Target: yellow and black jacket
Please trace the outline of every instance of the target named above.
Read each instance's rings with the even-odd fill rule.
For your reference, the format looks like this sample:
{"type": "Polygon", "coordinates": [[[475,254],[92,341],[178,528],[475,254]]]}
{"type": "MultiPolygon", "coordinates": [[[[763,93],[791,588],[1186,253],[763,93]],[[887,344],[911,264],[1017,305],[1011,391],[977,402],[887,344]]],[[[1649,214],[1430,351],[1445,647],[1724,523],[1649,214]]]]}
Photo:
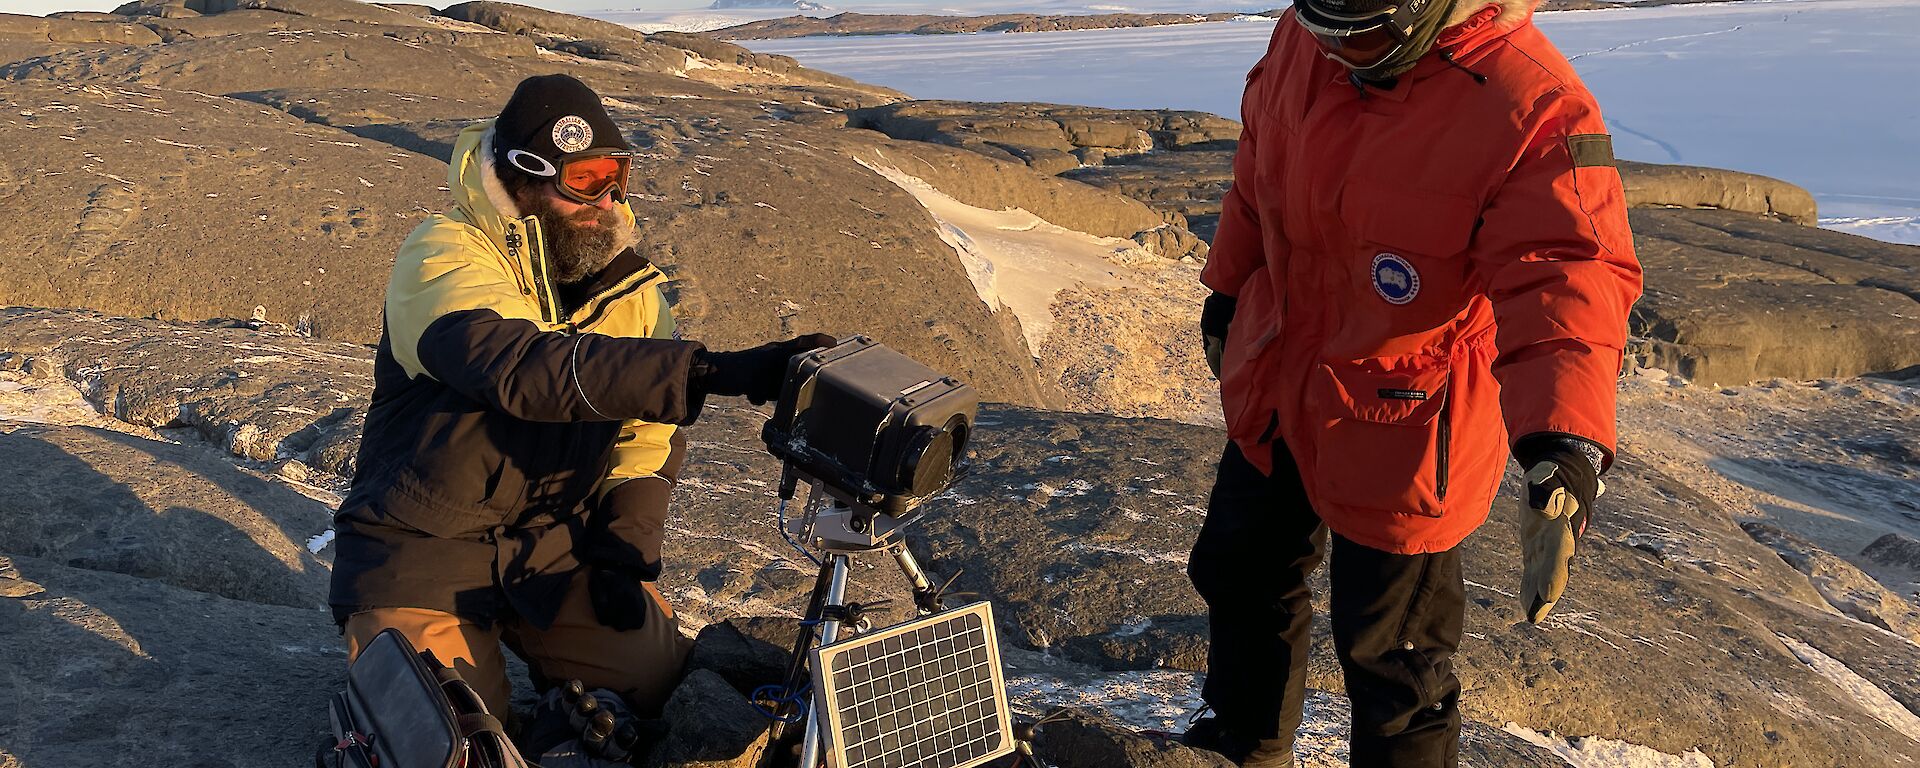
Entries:
{"type": "Polygon", "coordinates": [[[506,607],[542,625],[550,620],[553,598],[580,560],[606,560],[649,578],[658,575],[664,492],[621,493],[624,480],[677,474],[680,456],[675,425],[694,421],[703,397],[688,386],[700,344],[677,340],[660,270],[627,248],[592,282],[564,291],[549,278],[538,219],[520,215],[494,174],[488,142],[490,123],[461,131],[448,172],[456,209],[427,219],[402,243],[387,291],[385,328],[375,363],[375,385],[352,487],[337,516],[338,545],[331,598],[337,620],[373,607],[427,607],[490,622],[506,607]]]}

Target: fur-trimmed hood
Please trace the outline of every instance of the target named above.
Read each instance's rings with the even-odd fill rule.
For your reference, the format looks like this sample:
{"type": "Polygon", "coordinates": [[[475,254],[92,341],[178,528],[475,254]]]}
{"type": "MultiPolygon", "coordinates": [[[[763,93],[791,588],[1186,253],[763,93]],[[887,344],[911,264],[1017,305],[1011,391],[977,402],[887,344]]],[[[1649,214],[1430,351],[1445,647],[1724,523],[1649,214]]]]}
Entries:
{"type": "Polygon", "coordinates": [[[1446,22],[1445,27],[1451,28],[1468,21],[1488,8],[1498,8],[1498,13],[1489,20],[1498,28],[1509,29],[1516,27],[1531,16],[1545,0],[1459,0],[1446,22]]]}

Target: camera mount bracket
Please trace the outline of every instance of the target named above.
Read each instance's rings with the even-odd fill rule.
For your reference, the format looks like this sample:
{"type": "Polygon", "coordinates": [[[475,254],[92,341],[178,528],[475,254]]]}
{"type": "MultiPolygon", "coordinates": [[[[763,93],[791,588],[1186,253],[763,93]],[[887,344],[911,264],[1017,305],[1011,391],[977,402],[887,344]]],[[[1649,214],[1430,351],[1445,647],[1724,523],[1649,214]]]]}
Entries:
{"type": "MultiPolygon", "coordinates": [[[[902,533],[905,524],[868,508],[867,514],[831,493],[826,483],[811,481],[804,514],[796,522],[800,541],[805,541],[824,555],[789,665],[786,689],[794,692],[807,686],[810,673],[805,662],[815,645],[826,645],[838,640],[847,618],[855,618],[854,629],[862,632],[869,627],[857,608],[846,602],[846,589],[854,556],[885,550],[908,579],[918,615],[927,616],[940,610],[939,595],[908,548],[902,533]]],[[[821,726],[816,707],[808,707],[801,738],[799,767],[818,766],[821,744],[821,726]]],[[[794,711],[798,702],[783,703],[769,742],[778,745],[790,736],[790,727],[801,722],[794,711]]],[[[782,477],[796,477],[796,469],[789,463],[782,477]]],[[[782,496],[788,495],[783,480],[782,496]]]]}

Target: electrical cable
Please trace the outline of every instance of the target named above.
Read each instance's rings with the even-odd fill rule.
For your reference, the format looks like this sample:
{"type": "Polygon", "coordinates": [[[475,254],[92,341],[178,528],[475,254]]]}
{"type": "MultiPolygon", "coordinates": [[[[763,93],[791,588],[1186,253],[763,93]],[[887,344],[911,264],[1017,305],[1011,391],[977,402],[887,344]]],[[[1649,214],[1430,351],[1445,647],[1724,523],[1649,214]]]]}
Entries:
{"type": "Polygon", "coordinates": [[[792,537],[788,529],[785,512],[789,501],[783,497],[779,502],[777,509],[777,517],[780,533],[785,541],[796,551],[817,567],[822,567],[823,563],[813,554],[799,545],[792,537]]]}
{"type": "Polygon", "coordinates": [[[784,685],[774,684],[762,685],[754,690],[750,702],[760,714],[770,720],[785,723],[797,723],[805,718],[809,703],[808,698],[812,684],[808,683],[795,692],[787,693],[784,685]],[[779,705],[794,705],[793,714],[782,716],[778,712],[779,705]],[[763,699],[771,703],[765,706],[761,703],[763,699]]]}

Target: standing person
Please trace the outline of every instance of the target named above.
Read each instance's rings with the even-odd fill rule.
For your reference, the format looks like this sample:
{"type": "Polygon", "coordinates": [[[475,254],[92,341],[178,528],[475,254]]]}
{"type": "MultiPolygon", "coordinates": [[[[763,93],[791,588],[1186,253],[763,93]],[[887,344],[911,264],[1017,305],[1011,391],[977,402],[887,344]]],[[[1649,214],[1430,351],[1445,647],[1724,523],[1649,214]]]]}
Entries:
{"type": "Polygon", "coordinates": [[[1464,592],[1457,546],[1490,512],[1510,452],[1527,473],[1520,506],[1525,572],[1521,609],[1537,622],[1560,596],[1574,544],[1614,455],[1616,378],[1621,366],[1628,311],[1642,285],[1602,114],[1568,62],[1532,23],[1534,0],[1296,0],[1248,78],[1234,179],[1202,281],[1213,290],[1201,317],[1209,361],[1220,378],[1229,439],[1188,572],[1209,607],[1211,646],[1203,696],[1216,715],[1197,722],[1186,738],[1250,766],[1292,766],[1294,733],[1301,722],[1311,611],[1307,577],[1330,548],[1331,626],[1352,707],[1352,765],[1408,768],[1457,765],[1460,686],[1450,663],[1463,635],[1464,592]]]}
{"type": "Polygon", "coordinates": [[[506,718],[509,693],[501,640],[529,663],[536,681],[552,686],[571,679],[615,694],[640,717],[655,717],[679,678],[688,644],[654,581],[658,576],[669,495],[685,454],[677,426],[694,422],[707,395],[747,396],[760,403],[778,396],[790,356],[834,342],[818,334],[738,352],[713,352],[676,336],[660,270],[634,251],[636,220],[625,199],[631,149],[593,91],[575,78],[551,74],[522,81],[496,119],[464,129],[455,143],[448,177],[455,210],[423,222],[400,247],[386,294],[385,328],[374,365],[375,387],[350,491],[336,516],[337,543],[330,602],[353,656],[382,629],[393,628],[464,675],[494,714],[506,718]]]}

